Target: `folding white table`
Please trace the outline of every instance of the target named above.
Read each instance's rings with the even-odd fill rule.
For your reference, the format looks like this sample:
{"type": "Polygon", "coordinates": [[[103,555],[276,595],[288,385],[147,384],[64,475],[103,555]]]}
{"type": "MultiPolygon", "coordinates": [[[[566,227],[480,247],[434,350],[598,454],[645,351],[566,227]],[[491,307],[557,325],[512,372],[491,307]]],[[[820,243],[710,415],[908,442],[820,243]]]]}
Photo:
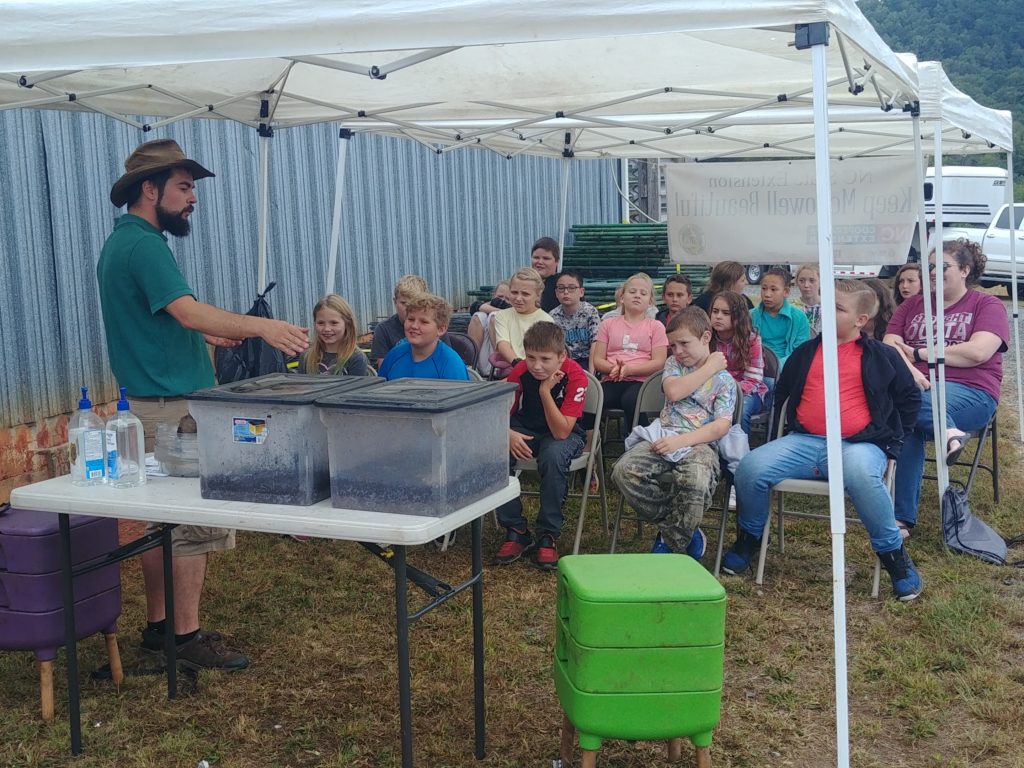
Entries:
{"type": "MultiPolygon", "coordinates": [[[[60,524],[72,753],[81,753],[81,740],[77,656],[74,621],[73,577],[158,546],[163,546],[166,615],[174,616],[170,532],[174,525],[190,524],[365,542],[387,542],[394,555],[388,560],[395,572],[396,622],[402,755],[403,768],[413,767],[409,652],[409,627],[413,621],[471,586],[473,595],[475,757],[485,757],[482,547],[482,516],[520,494],[518,479],[510,476],[508,486],[444,517],[413,516],[333,508],[329,499],[310,506],[297,506],[202,499],[197,478],[151,477],[144,486],[129,489],[73,486],[68,475],[12,490],[11,505],[21,509],[58,513],[60,524]],[[101,560],[72,569],[69,514],[142,520],[167,524],[160,531],[115,551],[101,560]],[[453,587],[406,566],[406,546],[428,543],[466,523],[472,523],[472,577],[453,587]],[[412,614],[408,614],[407,583],[411,570],[436,584],[429,603],[412,614]]],[[[174,633],[166,633],[168,697],[176,696],[174,633]]]]}

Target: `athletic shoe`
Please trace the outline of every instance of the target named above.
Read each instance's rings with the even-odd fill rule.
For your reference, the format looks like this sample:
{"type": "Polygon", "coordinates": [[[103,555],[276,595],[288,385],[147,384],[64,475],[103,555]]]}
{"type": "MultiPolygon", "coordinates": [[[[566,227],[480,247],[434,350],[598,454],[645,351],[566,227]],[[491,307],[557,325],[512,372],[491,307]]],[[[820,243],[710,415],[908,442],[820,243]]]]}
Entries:
{"type": "MultiPolygon", "coordinates": [[[[154,654],[162,654],[164,651],[164,633],[148,627],[141,630],[142,640],[138,648],[145,653],[154,654]]],[[[221,634],[215,631],[201,631],[214,642],[220,642],[224,639],[221,634]]]]}
{"type": "Polygon", "coordinates": [[[553,537],[549,534],[541,536],[536,549],[533,555],[533,561],[535,565],[543,570],[556,571],[559,557],[553,537]]]}
{"type": "Polygon", "coordinates": [[[533,548],[533,540],[528,531],[519,531],[510,528],[507,532],[506,539],[496,552],[494,560],[497,565],[505,565],[510,564],[518,560],[533,548]]]}
{"type": "Polygon", "coordinates": [[[672,549],[666,544],[660,533],[659,533],[654,541],[651,549],[651,553],[662,554],[672,553],[672,549]]]}
{"type": "Polygon", "coordinates": [[[898,600],[906,602],[916,599],[922,591],[923,582],[903,544],[899,549],[884,553],[879,553],[878,556],[891,578],[893,593],[898,600]]]}
{"type": "Polygon", "coordinates": [[[183,667],[197,671],[212,669],[226,671],[237,671],[245,668],[250,664],[247,657],[239,653],[221,648],[219,642],[215,641],[212,634],[207,634],[200,631],[191,640],[178,646],[176,652],[178,661],[183,667]]]}
{"type": "Polygon", "coordinates": [[[737,539],[733,546],[724,554],[721,565],[721,570],[730,575],[737,575],[745,571],[750,567],[753,557],[761,549],[761,539],[739,528],[737,539]]]}
{"type": "Polygon", "coordinates": [[[697,527],[693,533],[691,540],[686,549],[686,553],[694,559],[698,561],[702,558],[706,550],[706,540],[701,530],[697,527]]]}

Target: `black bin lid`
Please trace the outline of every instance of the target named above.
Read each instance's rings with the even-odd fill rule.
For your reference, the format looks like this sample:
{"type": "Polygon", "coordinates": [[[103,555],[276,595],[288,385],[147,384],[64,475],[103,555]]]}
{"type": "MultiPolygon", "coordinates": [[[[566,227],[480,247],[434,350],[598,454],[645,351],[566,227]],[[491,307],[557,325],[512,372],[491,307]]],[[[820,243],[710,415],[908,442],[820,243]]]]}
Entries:
{"type": "Polygon", "coordinates": [[[516,384],[505,382],[489,382],[404,378],[390,381],[368,390],[334,393],[318,398],[315,403],[318,407],[354,410],[431,413],[446,413],[474,404],[513,393],[516,388],[516,384]]]}
{"type": "Polygon", "coordinates": [[[351,391],[382,385],[383,380],[374,376],[327,376],[285,373],[275,373],[197,391],[187,396],[189,400],[235,403],[252,403],[294,405],[312,404],[316,399],[332,393],[351,391]]]}

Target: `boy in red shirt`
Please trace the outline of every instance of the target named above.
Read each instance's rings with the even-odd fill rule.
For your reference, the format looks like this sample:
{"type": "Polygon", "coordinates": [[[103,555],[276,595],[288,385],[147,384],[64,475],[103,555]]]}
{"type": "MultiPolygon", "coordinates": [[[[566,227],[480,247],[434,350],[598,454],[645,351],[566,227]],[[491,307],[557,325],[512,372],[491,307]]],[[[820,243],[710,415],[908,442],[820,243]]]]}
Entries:
{"type": "MultiPolygon", "coordinates": [[[[920,406],[920,393],[902,358],[889,347],[861,331],[877,310],[878,300],[870,287],[851,279],[836,282],[836,314],[842,441],[843,484],[870,537],[872,547],[891,576],[894,595],[903,602],[918,597],[923,583],[905,548],[895,520],[893,500],[883,480],[888,458],[897,459],[905,436],[913,429],[920,406]]],[[[735,474],[738,512],[738,539],[722,560],[722,570],[733,575],[746,570],[761,546],[761,537],[770,512],[770,487],[786,478],[822,480],[828,477],[824,408],[824,380],[820,336],[801,345],[791,354],[776,384],[776,404],[786,403],[789,433],[754,450],[742,460],[735,474]]]]}
{"type": "Polygon", "coordinates": [[[588,381],[584,370],[567,355],[564,333],[558,325],[543,320],[531,326],[524,335],[525,358],[513,367],[507,379],[518,386],[510,417],[509,441],[511,465],[514,469],[516,459],[536,459],[540,478],[540,509],[538,514],[536,543],[529,532],[520,499],[511,500],[497,509],[498,520],[507,530],[506,539],[495,555],[495,563],[502,565],[512,563],[533,549],[533,562],[542,569],[553,570],[557,567],[558,555],[555,543],[563,524],[563,505],[568,491],[568,469],[573,459],[581,455],[584,443],[584,432],[579,420],[583,413],[588,381]]]}

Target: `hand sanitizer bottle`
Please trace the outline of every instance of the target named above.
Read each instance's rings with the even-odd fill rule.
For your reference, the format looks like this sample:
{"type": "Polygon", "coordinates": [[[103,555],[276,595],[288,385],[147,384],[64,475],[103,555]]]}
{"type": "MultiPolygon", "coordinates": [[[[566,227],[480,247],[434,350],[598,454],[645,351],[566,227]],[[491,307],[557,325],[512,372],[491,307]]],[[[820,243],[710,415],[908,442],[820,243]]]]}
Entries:
{"type": "Polygon", "coordinates": [[[79,402],[79,409],[72,417],[69,424],[69,453],[72,483],[78,486],[101,485],[105,480],[106,451],[104,426],[102,420],[92,410],[92,402],[87,398],[88,387],[81,387],[82,398],[79,402]]]}
{"type": "Polygon", "coordinates": [[[125,387],[120,387],[120,397],[118,401],[116,414],[107,422],[106,429],[107,434],[113,434],[116,448],[109,453],[110,461],[108,468],[108,481],[114,488],[128,488],[146,484],[145,465],[145,445],[143,425],[139,419],[130,412],[125,387]]]}

